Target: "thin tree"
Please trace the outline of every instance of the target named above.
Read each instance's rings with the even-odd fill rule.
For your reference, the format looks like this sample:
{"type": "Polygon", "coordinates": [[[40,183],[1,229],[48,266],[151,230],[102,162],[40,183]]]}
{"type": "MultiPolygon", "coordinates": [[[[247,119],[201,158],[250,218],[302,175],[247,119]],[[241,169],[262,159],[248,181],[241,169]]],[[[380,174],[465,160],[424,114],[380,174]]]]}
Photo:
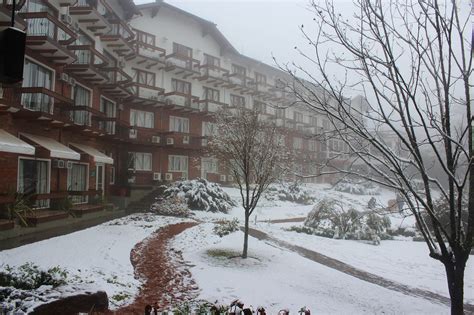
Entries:
{"type": "Polygon", "coordinates": [[[284,174],[282,166],[288,156],[282,144],[283,138],[281,133],[274,123],[262,120],[260,115],[257,111],[241,108],[237,109],[224,110],[216,114],[216,129],[209,144],[210,151],[222,161],[227,162],[227,166],[239,188],[241,197],[242,206],[245,213],[244,240],[242,258],[247,258],[248,246],[249,220],[265,190],[284,174]]]}
{"type": "Polygon", "coordinates": [[[339,167],[333,163],[325,164],[327,173],[354,175],[390,187],[403,197],[428,247],[429,255],[444,264],[451,301],[451,314],[463,314],[463,295],[465,267],[473,244],[474,218],[473,130],[471,83],[473,55],[471,40],[472,26],[469,19],[470,9],[467,2],[434,0],[355,0],[355,15],[347,17],[337,11],[332,1],[327,0],[317,3],[311,2],[315,25],[300,27],[310,49],[295,47],[311,66],[301,66],[294,63],[282,66],[291,76],[289,87],[296,95],[299,102],[323,115],[332,124],[329,133],[345,142],[352,156],[349,166],[339,167]],[[356,104],[346,98],[357,90],[367,101],[356,104]],[[436,209],[436,195],[438,191],[444,201],[444,216],[436,209]],[[399,145],[397,149],[387,141],[387,133],[395,137],[399,145]],[[435,177],[432,167],[437,168],[435,177]]]}

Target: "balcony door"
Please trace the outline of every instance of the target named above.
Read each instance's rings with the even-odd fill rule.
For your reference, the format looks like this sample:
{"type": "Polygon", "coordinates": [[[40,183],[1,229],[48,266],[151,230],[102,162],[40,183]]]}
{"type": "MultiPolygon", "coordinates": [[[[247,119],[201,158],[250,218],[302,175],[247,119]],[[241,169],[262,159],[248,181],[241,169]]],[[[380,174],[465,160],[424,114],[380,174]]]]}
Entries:
{"type": "MultiPolygon", "coordinates": [[[[41,87],[52,91],[53,81],[53,72],[46,68],[27,59],[25,59],[22,87],[41,87]]],[[[34,111],[40,111],[46,113],[53,113],[53,101],[50,96],[40,93],[23,93],[21,99],[21,104],[27,109],[34,111]]]]}
{"type": "MultiPolygon", "coordinates": [[[[91,91],[79,85],[75,85],[73,93],[74,101],[75,106],[87,107],[91,107],[91,91]]],[[[76,110],[71,112],[71,118],[76,124],[86,126],[91,126],[91,112],[84,110],[76,110]]]]}
{"type": "MultiPolygon", "coordinates": [[[[101,97],[100,102],[100,110],[103,114],[104,113],[107,118],[115,118],[116,116],[116,104],[113,102],[103,97],[101,97]]],[[[100,129],[104,130],[108,134],[115,134],[115,121],[109,120],[107,121],[101,121],[100,124],[100,129]]]]}
{"type": "MultiPolygon", "coordinates": [[[[79,163],[72,163],[72,167],[68,169],[68,191],[88,191],[88,165],[79,163]]],[[[88,203],[88,196],[75,196],[71,196],[71,201],[75,204],[84,203],[88,203]]]]}
{"type": "Polygon", "coordinates": [[[96,166],[96,190],[98,190],[102,191],[101,195],[103,196],[104,195],[105,177],[105,168],[104,164],[100,163],[97,163],[96,166]]]}
{"type": "MultiPolygon", "coordinates": [[[[19,158],[18,181],[18,192],[28,196],[39,194],[46,194],[50,192],[50,162],[46,160],[39,160],[19,158]]],[[[49,199],[35,201],[35,206],[39,208],[45,208],[49,207],[49,199]]]]}

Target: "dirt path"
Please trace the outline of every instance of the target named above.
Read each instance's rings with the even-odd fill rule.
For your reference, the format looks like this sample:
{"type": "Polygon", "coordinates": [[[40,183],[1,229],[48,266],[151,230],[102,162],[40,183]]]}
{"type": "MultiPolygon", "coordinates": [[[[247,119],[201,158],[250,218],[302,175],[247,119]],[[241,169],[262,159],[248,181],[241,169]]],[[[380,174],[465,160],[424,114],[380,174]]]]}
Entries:
{"type": "Polygon", "coordinates": [[[170,239],[187,229],[197,225],[197,223],[187,222],[167,226],[158,230],[148,238],[135,246],[131,253],[131,260],[137,277],[144,279],[144,283],[140,289],[139,293],[132,304],[131,304],[112,313],[117,314],[143,314],[146,305],[157,303],[160,309],[165,309],[171,304],[175,305],[187,300],[191,300],[197,296],[198,287],[192,279],[190,272],[183,266],[185,265],[181,252],[168,247],[168,244],[170,239]]]}
{"type": "MultiPolygon", "coordinates": [[[[449,298],[443,296],[429,291],[411,287],[392,281],[376,275],[353,267],[345,263],[314,251],[309,250],[305,248],[291,244],[273,237],[261,231],[250,228],[249,233],[252,237],[272,243],[282,248],[287,249],[313,261],[368,282],[378,285],[382,287],[402,293],[411,296],[419,297],[430,300],[437,303],[441,303],[449,306],[450,302],[449,298]]],[[[466,304],[464,308],[466,314],[474,314],[474,305],[466,304]]]]}

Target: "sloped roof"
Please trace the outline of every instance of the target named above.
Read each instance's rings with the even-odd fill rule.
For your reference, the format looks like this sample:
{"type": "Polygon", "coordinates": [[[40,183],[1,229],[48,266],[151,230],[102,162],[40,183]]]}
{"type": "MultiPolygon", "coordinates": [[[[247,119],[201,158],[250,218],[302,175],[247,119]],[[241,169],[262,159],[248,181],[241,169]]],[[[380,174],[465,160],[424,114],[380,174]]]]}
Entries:
{"type": "Polygon", "coordinates": [[[140,10],[153,9],[159,10],[160,6],[174,11],[196,21],[203,27],[203,31],[212,36],[221,46],[223,48],[229,52],[236,54],[240,54],[237,50],[220,31],[215,23],[202,18],[167,3],[162,0],[156,0],[155,2],[146,4],[136,5],[136,7],[140,12],[140,10]]]}

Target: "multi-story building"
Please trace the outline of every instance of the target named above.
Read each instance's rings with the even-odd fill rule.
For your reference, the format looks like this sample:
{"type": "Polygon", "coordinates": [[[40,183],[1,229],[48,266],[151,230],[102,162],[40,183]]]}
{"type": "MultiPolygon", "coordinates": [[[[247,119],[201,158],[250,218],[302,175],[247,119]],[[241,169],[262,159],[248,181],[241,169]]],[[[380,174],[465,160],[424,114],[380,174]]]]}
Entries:
{"type": "MultiPolygon", "coordinates": [[[[27,32],[23,80],[21,84],[3,87],[0,91],[0,170],[0,204],[12,202],[11,191],[34,195],[37,208],[49,208],[58,200],[69,196],[78,209],[93,209],[92,202],[103,197],[124,196],[136,188],[152,186],[164,181],[201,177],[225,184],[234,180],[225,171],[225,164],[206,154],[206,144],[214,129],[213,114],[222,107],[245,107],[260,110],[263,119],[274,120],[279,127],[287,129],[286,144],[298,153],[296,172],[314,174],[318,172],[313,162],[331,156],[331,150],[339,150],[339,144],[322,144],[313,136],[329,126],[328,121],[303,107],[290,106],[296,99],[281,86],[288,78],[284,72],[239,53],[212,23],[161,1],[143,5],[135,5],[132,0],[105,1],[101,0],[22,0],[17,5],[16,27],[27,32]]],[[[12,0],[0,0],[0,26],[8,26],[12,0]]]]}

